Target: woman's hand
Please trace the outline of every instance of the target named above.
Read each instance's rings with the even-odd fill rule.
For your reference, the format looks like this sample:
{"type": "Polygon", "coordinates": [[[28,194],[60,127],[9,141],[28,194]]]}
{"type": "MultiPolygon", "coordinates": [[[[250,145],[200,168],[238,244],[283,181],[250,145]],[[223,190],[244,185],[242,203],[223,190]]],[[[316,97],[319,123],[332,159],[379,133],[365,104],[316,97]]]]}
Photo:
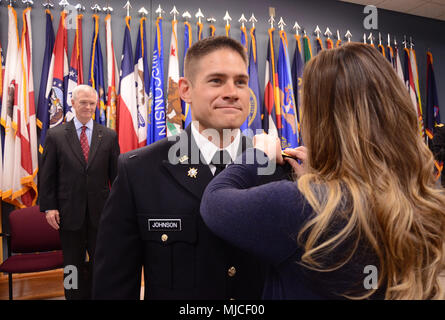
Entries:
{"type": "Polygon", "coordinates": [[[293,157],[293,158],[288,157],[285,157],[284,160],[289,163],[292,167],[297,177],[301,177],[303,175],[307,173],[307,148],[303,146],[299,146],[301,147],[293,148],[295,149],[287,148],[283,151],[288,154],[293,157]],[[297,160],[293,159],[294,158],[301,159],[301,164],[299,164],[297,160]]]}
{"type": "Polygon", "coordinates": [[[253,144],[255,148],[259,149],[265,153],[271,161],[277,161],[275,162],[281,165],[285,163],[281,154],[281,147],[280,138],[276,137],[263,133],[264,134],[255,135],[253,139],[253,144]]]}

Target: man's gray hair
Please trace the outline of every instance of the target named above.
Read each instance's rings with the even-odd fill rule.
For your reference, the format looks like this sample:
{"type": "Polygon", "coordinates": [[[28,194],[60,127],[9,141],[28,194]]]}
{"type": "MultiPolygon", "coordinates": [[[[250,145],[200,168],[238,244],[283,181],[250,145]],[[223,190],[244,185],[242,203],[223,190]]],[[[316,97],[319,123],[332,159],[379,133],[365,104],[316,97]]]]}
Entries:
{"type": "Polygon", "coordinates": [[[75,100],[77,97],[78,92],[83,91],[90,91],[90,92],[95,94],[97,99],[98,97],[97,91],[92,87],[88,85],[82,84],[75,87],[72,92],[72,100],[75,100]]]}

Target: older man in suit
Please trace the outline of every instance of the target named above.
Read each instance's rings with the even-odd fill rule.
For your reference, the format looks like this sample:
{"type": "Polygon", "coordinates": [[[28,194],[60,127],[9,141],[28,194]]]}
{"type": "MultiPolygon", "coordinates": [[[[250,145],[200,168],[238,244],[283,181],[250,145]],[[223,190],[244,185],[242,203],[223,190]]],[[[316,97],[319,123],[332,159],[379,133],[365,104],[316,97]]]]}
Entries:
{"type": "Polygon", "coordinates": [[[144,267],[145,299],[260,299],[263,287],[264,265],[253,257],[218,238],[205,226],[199,213],[200,203],[204,189],[214,176],[224,168],[226,163],[233,160],[252,143],[250,139],[242,135],[239,129],[249,113],[249,93],[246,55],[240,43],[227,37],[211,37],[197,42],[188,50],[185,63],[185,77],[180,79],[179,90],[182,99],[191,105],[193,123],[178,135],[171,138],[166,138],[151,145],[125,154],[119,158],[118,175],[104,209],[99,228],[93,284],[93,299],[140,299],[142,265],[144,267]]]}
{"type": "Polygon", "coordinates": [[[65,295],[67,299],[91,299],[91,279],[92,267],[96,243],[97,229],[101,212],[109,193],[110,187],[117,174],[117,161],[120,151],[116,132],[92,121],[97,104],[97,94],[94,88],[86,85],[79,85],[72,91],[72,106],[76,114],[73,120],[48,130],[46,138],[40,167],[39,180],[40,210],[46,213],[47,222],[54,228],[59,230],[63,253],[65,266],[76,266],[64,276],[71,276],[70,281],[65,281],[65,295]],[[78,283],[73,283],[71,279],[75,281],[77,275],[78,283]]]}

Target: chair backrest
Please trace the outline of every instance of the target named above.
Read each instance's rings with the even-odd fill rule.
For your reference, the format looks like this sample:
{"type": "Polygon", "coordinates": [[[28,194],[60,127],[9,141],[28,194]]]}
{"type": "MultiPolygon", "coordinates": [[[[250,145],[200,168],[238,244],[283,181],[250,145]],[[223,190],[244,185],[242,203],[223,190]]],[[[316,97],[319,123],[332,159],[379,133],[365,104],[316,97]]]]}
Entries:
{"type": "Polygon", "coordinates": [[[39,206],[33,206],[33,207],[15,210],[10,213],[9,217],[11,240],[11,253],[21,253],[42,252],[56,250],[60,250],[61,248],[59,232],[51,227],[47,222],[44,213],[40,212],[39,206]]]}

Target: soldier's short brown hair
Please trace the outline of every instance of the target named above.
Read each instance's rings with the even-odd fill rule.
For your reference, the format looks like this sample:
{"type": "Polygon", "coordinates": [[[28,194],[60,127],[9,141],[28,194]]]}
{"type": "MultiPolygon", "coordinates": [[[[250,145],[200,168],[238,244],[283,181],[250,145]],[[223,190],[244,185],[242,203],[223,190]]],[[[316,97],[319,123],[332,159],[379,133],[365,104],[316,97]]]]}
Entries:
{"type": "Polygon", "coordinates": [[[225,36],[217,36],[215,37],[209,37],[199,41],[192,45],[187,51],[184,63],[184,76],[190,80],[194,78],[197,65],[196,63],[205,56],[218,50],[223,49],[227,49],[232,50],[236,52],[240,55],[247,66],[248,62],[248,58],[243,45],[239,42],[229,37],[225,36]]]}

